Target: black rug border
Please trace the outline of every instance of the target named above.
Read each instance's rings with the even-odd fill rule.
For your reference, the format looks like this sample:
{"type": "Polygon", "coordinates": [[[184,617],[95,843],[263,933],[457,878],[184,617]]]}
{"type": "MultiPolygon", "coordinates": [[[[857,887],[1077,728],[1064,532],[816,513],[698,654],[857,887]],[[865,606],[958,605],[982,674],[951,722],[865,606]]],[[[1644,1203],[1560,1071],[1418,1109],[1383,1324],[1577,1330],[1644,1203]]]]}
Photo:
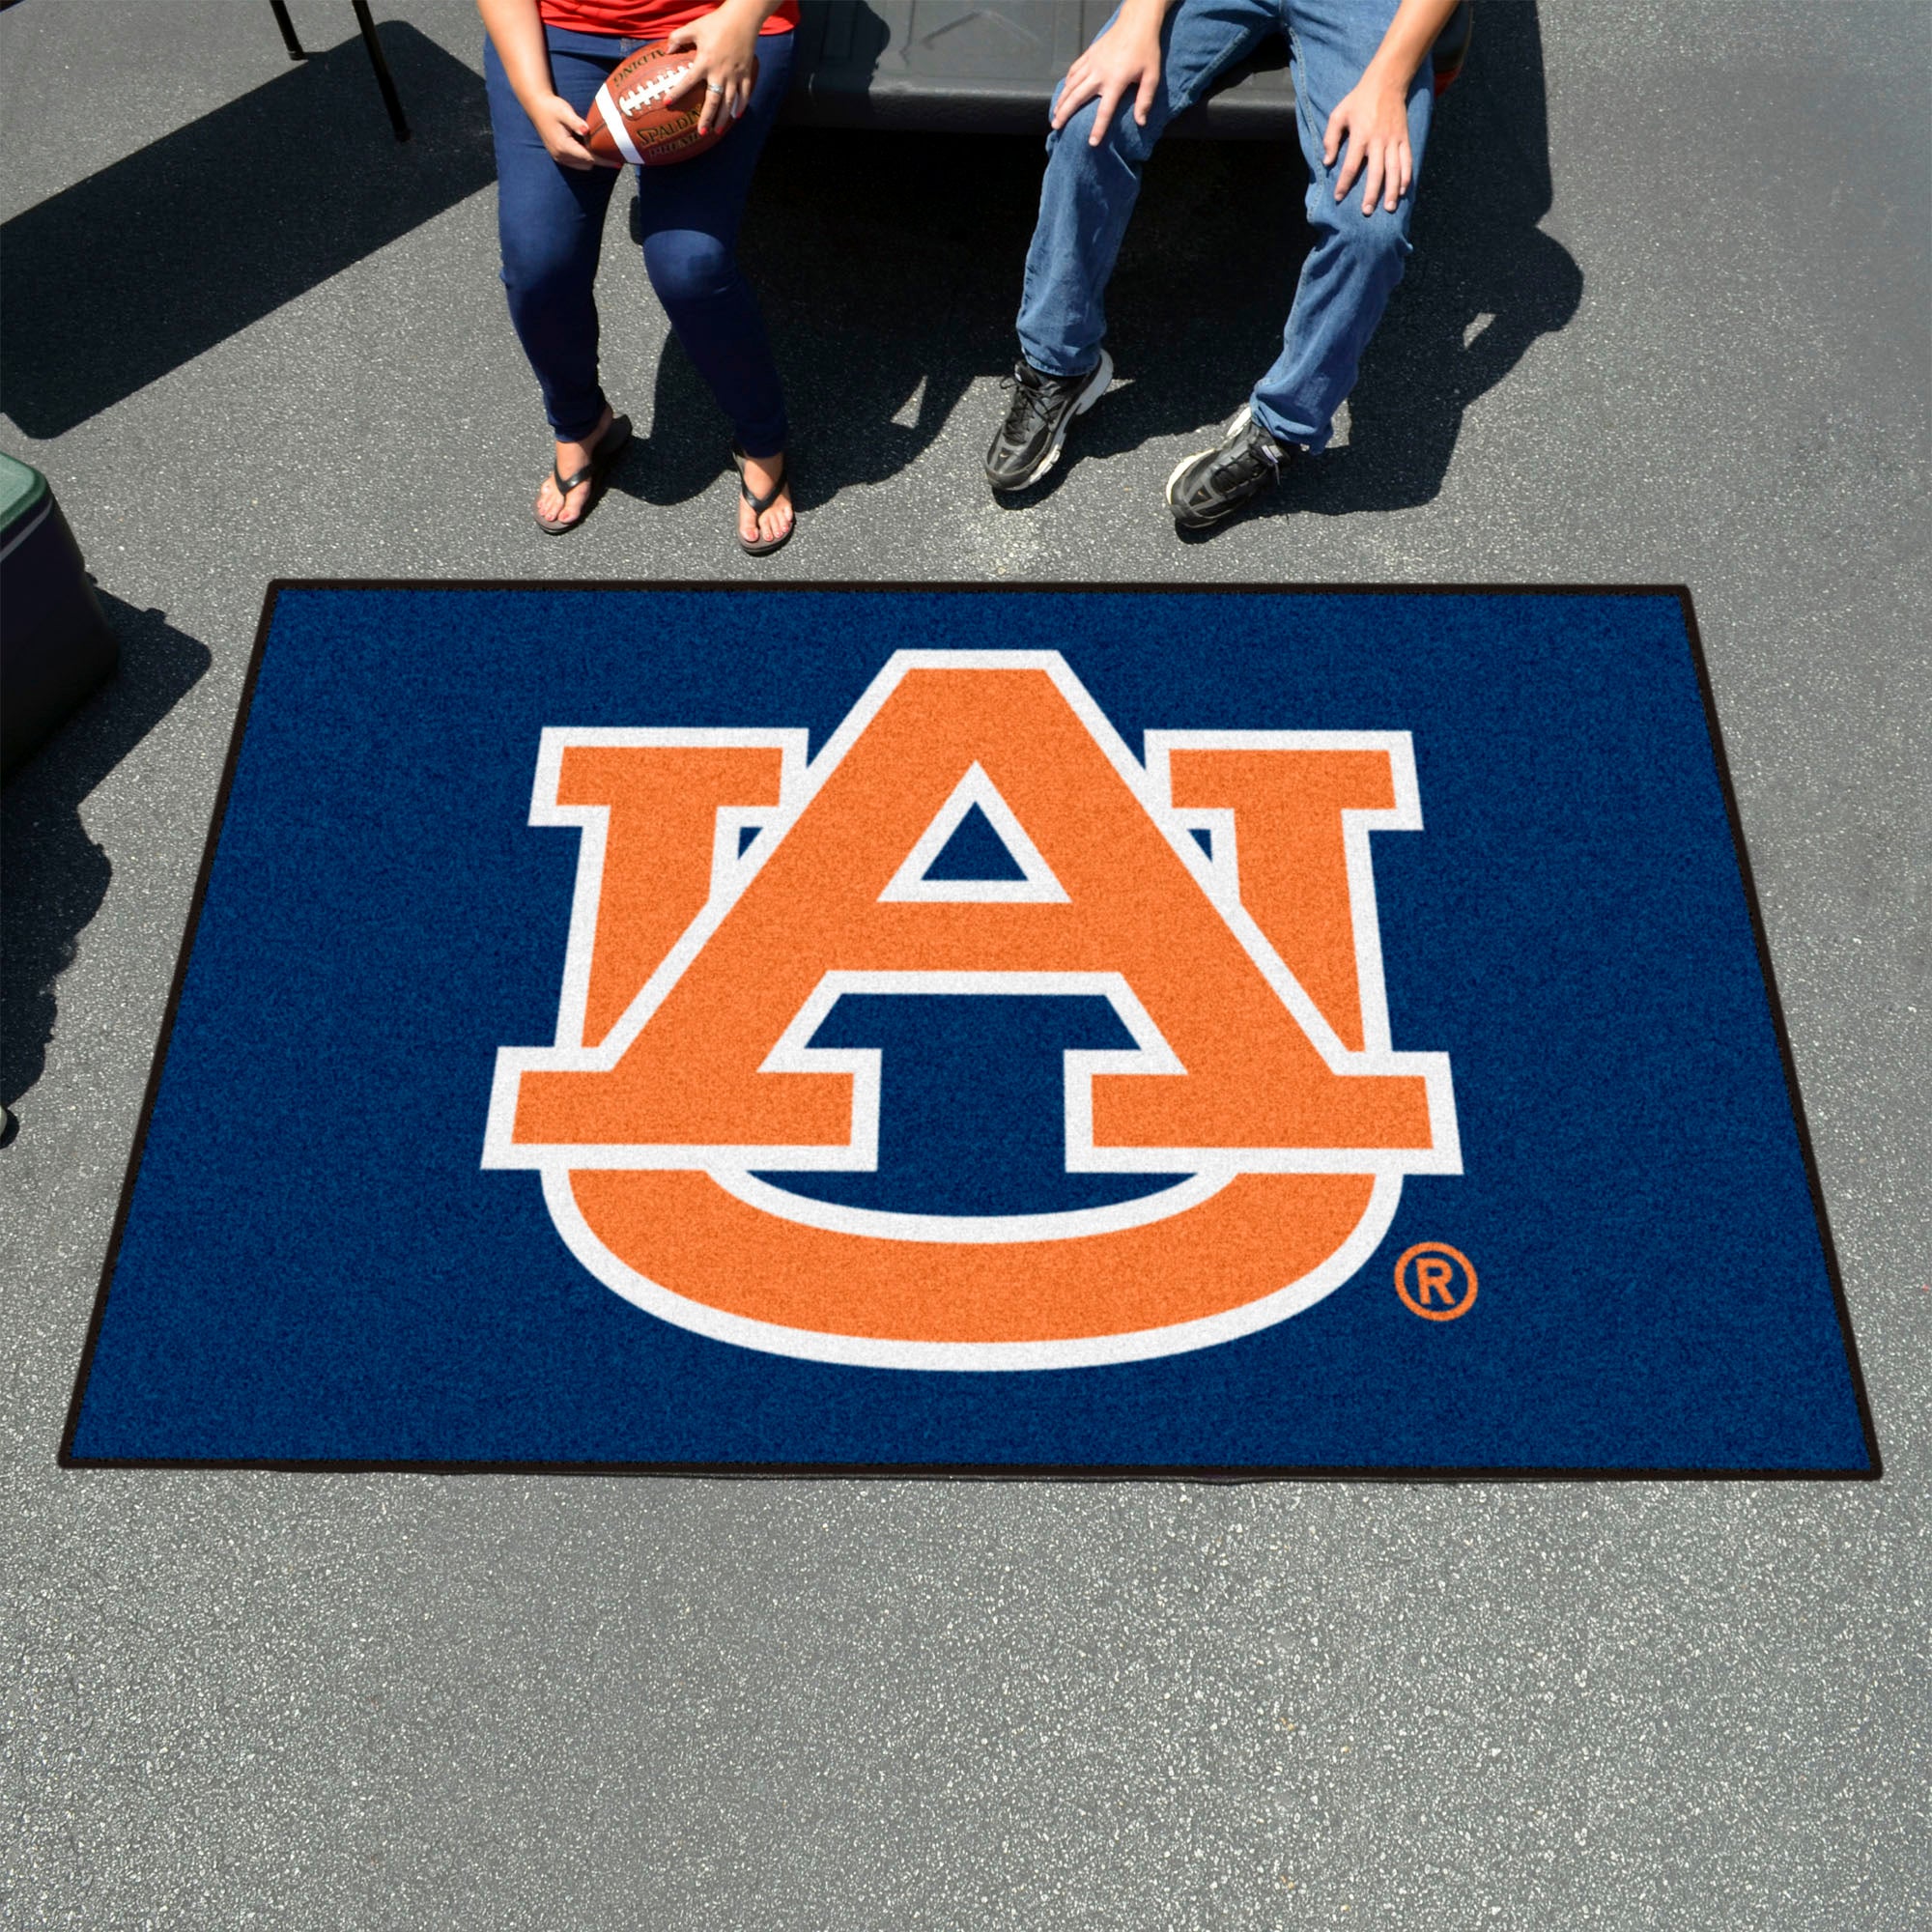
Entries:
{"type": "Polygon", "coordinates": [[[748,1480],[925,1480],[1240,1483],[1293,1481],[1406,1483],[1727,1482],[1881,1481],[1883,1461],[1732,777],[1720,727],[1709,665],[1690,588],[1686,584],[1281,582],[875,581],[820,580],[768,583],[724,580],[276,578],[267,587],[155,1053],[57,1455],[62,1469],[255,1471],[287,1474],[669,1476],[748,1480]],[[1374,1465],[1259,1466],[631,1462],[429,1461],[340,1459],[80,1457],[72,1449],[85,1393],[276,605],[283,590],[569,593],[596,591],[782,595],[796,592],[1341,596],[1673,597],[1679,603],[1695,668],[1703,712],[1779,1054],[1869,1463],[1866,1468],[1767,1468],[1374,1465]]]}

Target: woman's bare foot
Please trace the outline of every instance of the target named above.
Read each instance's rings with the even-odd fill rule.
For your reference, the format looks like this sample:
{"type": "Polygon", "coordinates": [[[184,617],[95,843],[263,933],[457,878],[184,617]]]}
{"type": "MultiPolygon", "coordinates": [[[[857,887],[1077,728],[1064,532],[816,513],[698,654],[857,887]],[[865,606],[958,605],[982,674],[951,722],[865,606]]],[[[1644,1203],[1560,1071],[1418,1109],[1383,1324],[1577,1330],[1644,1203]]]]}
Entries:
{"type": "Polygon", "coordinates": [[[590,464],[592,454],[613,422],[613,412],[608,403],[599,423],[585,440],[556,442],[555,467],[540,487],[534,506],[540,520],[569,526],[582,518],[593,479],[587,477],[566,496],[557,488],[557,477],[571,477],[590,464]]]}
{"type": "Polygon", "coordinates": [[[745,488],[761,499],[777,487],[779,493],[768,508],[756,516],[741,491],[738,507],[740,536],[743,543],[777,543],[791,529],[794,513],[786,481],[786,457],[781,453],[767,458],[744,457],[742,470],[745,488]]]}

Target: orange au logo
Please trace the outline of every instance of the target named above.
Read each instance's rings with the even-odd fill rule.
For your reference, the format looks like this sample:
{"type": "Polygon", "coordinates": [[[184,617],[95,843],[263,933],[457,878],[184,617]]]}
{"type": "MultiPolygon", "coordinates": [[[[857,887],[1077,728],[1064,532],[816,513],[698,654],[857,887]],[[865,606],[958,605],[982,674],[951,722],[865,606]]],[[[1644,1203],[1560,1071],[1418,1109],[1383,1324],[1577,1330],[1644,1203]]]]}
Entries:
{"type": "Polygon", "coordinates": [[[1150,730],[1138,760],[1057,653],[902,652],[895,656],[812,760],[804,730],[551,728],[543,732],[530,822],[580,829],[581,852],[555,1043],[499,1051],[482,1163],[541,1170],[549,1211],[568,1249],[602,1282],[653,1315],[730,1344],[821,1361],[910,1369],[1031,1371],[1136,1360],[1230,1340],[1294,1316],[1355,1275],[1387,1232],[1406,1174],[1462,1171],[1447,1057],[1391,1050],[1369,834],[1422,826],[1407,733],[1150,730]],[[891,1212],[808,1197],[761,1176],[873,1172],[878,1165],[881,1053],[811,1042],[843,995],[1098,995],[1111,1004],[1132,1045],[1065,1052],[1065,1155],[1067,1174],[1165,1177],[1139,1198],[1071,1211],[999,1215],[891,1212]],[[933,861],[976,807],[1012,856],[1011,877],[939,877],[933,861]]]}

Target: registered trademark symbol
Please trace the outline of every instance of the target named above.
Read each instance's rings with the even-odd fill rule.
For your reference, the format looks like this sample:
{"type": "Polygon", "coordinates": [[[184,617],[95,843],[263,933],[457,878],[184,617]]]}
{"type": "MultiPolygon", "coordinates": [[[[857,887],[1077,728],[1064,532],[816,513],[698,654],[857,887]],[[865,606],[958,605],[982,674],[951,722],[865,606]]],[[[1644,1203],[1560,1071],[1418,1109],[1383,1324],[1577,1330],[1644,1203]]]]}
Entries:
{"type": "Polygon", "coordinates": [[[1414,1314],[1432,1321],[1450,1321],[1465,1314],[1477,1299],[1477,1273],[1465,1255],[1454,1247],[1440,1242],[1420,1242],[1406,1249],[1397,1261],[1394,1275],[1395,1287],[1404,1304],[1414,1314]]]}

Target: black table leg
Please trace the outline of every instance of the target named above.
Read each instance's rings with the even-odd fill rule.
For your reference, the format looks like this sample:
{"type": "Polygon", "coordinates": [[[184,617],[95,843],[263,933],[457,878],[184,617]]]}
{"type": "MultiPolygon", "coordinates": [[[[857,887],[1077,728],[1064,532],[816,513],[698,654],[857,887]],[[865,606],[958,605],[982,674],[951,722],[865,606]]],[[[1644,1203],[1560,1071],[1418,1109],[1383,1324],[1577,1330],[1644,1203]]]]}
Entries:
{"type": "Polygon", "coordinates": [[[291,61],[300,61],[308,56],[301,45],[287,7],[286,0],[270,0],[270,6],[283,38],[291,61]]]}
{"type": "MultiPolygon", "coordinates": [[[[367,0],[352,0],[364,44],[369,54],[383,99],[398,142],[409,141],[410,131],[399,96],[383,51],[367,0]]],[[[281,0],[274,0],[279,13],[281,0]]]]}

